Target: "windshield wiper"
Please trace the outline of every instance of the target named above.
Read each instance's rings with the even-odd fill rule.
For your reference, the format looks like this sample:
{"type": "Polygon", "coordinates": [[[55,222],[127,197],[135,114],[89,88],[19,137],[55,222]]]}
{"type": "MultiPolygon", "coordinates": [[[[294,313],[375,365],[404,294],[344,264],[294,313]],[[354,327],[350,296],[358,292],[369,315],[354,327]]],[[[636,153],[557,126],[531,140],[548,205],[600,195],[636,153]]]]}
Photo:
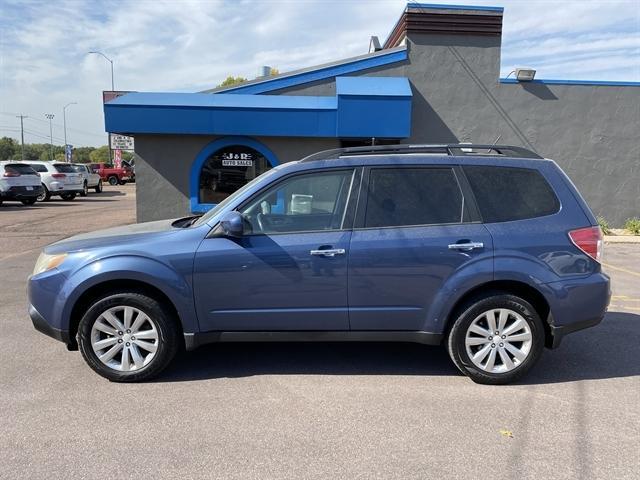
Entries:
{"type": "Polygon", "coordinates": [[[172,223],[172,226],[176,228],[186,228],[190,226],[202,216],[202,214],[198,214],[196,215],[190,216],[182,218],[177,220],[172,223]]]}

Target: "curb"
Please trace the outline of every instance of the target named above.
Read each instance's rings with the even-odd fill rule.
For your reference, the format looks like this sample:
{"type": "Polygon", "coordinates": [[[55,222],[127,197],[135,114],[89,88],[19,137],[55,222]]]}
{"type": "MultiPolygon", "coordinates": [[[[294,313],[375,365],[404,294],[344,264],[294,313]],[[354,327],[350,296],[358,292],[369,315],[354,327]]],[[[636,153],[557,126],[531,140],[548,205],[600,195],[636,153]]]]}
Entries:
{"type": "Polygon", "coordinates": [[[605,235],[604,238],[604,243],[611,244],[640,244],[640,236],[632,235],[605,235]]]}

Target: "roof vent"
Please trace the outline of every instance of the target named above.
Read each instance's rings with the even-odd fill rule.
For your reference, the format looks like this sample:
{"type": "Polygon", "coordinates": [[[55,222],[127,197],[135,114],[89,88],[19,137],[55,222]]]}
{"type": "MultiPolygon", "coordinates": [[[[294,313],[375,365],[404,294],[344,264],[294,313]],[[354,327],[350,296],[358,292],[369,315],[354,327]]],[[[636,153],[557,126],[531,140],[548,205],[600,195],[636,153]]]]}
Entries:
{"type": "Polygon", "coordinates": [[[378,51],[382,50],[382,47],[380,43],[379,38],[376,36],[371,36],[370,38],[369,49],[369,53],[377,52],[378,51]]]}

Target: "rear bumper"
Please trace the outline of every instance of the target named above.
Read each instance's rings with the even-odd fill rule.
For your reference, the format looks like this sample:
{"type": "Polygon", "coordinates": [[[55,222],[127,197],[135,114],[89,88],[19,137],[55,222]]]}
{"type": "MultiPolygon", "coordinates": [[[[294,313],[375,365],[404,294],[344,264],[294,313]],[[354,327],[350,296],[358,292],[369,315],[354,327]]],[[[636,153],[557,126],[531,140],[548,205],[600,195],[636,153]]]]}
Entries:
{"type": "Polygon", "coordinates": [[[551,283],[545,285],[548,289],[545,295],[551,308],[549,319],[549,324],[552,337],[547,346],[551,348],[557,348],[565,336],[571,333],[598,325],[605,316],[611,296],[609,277],[601,272],[586,277],[551,283]]]}
{"type": "Polygon", "coordinates": [[[28,190],[26,186],[16,186],[12,187],[8,190],[4,191],[0,191],[0,197],[4,200],[26,200],[35,198],[42,193],[43,189],[44,188],[40,185],[36,186],[32,186],[32,190],[28,190]]]}

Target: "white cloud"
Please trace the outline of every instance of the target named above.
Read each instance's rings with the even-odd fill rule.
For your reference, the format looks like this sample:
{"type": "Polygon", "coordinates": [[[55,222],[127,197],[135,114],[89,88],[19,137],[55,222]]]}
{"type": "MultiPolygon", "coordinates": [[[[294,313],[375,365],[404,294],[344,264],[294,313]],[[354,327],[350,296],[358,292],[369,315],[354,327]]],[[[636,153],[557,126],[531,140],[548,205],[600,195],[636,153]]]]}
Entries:
{"type": "MultiPolygon", "coordinates": [[[[171,1],[159,0],[123,1],[59,0],[55,2],[14,0],[0,0],[0,135],[18,136],[16,112],[32,116],[25,123],[27,141],[41,141],[49,134],[44,112],[55,113],[54,137],[62,138],[62,105],[72,101],[79,102],[67,110],[69,141],[77,145],[99,145],[105,141],[100,91],[110,88],[109,64],[102,57],[86,54],[91,49],[101,49],[114,60],[116,89],[150,91],[197,91],[214,86],[230,74],[251,78],[257,75],[261,65],[270,65],[284,71],[366,53],[370,34],[385,39],[406,4],[401,0],[329,1],[313,0],[247,1],[171,1]]],[[[637,0],[619,1],[556,1],[534,0],[528,1],[453,0],[441,2],[505,6],[504,30],[501,74],[505,76],[514,64],[537,66],[539,77],[626,80],[640,81],[640,4],[637,0]]]]}

